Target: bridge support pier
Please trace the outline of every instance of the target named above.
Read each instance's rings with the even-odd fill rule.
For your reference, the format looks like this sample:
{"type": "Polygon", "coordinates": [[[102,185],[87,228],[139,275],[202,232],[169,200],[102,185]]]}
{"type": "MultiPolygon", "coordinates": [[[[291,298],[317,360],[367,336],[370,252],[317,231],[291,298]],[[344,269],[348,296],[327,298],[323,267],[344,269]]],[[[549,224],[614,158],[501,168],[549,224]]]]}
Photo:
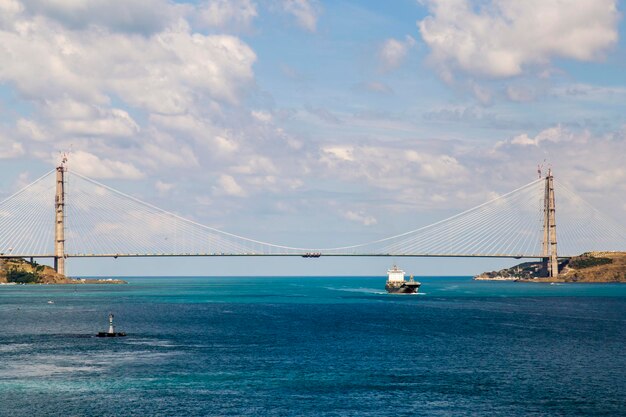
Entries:
{"type": "Polygon", "coordinates": [[[65,195],[64,188],[65,184],[64,180],[65,166],[64,167],[65,158],[59,167],[56,168],[56,184],[55,207],[55,236],[54,269],[60,274],[65,275],[65,250],[64,246],[65,240],[64,236],[65,202],[65,195]]]}
{"type": "Polygon", "coordinates": [[[558,267],[557,246],[556,230],[555,211],[555,198],[553,177],[550,169],[545,179],[544,210],[543,240],[542,255],[544,275],[548,277],[556,277],[559,273],[558,267]]]}

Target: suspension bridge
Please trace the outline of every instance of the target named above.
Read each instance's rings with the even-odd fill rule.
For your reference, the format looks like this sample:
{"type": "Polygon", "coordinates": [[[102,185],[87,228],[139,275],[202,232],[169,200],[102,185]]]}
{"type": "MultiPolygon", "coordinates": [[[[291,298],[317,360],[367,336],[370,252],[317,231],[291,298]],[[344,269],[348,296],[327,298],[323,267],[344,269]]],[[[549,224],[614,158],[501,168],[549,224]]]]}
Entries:
{"type": "Polygon", "coordinates": [[[456,257],[529,258],[543,259],[546,276],[558,276],[558,259],[569,257],[588,251],[613,251],[626,249],[626,228],[603,214],[564,185],[557,182],[551,172],[525,185],[482,204],[440,221],[400,234],[350,246],[322,248],[290,247],[248,238],[207,226],[152,205],[71,170],[62,164],[0,202],[0,258],[52,258],[57,272],[65,274],[65,259],[95,257],[253,256],[300,256],[310,258],[326,256],[456,257]]]}

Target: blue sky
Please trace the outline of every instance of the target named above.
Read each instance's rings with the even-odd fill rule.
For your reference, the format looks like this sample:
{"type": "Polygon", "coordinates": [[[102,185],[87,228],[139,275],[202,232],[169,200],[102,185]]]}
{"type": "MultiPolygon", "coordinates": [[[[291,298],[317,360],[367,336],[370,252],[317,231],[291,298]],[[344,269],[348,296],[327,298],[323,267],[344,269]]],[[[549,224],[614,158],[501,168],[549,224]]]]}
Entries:
{"type": "MultiPolygon", "coordinates": [[[[558,178],[615,219],[626,215],[626,58],[623,2],[612,0],[549,1],[475,0],[322,1],[318,0],[211,0],[177,3],[165,0],[132,0],[53,2],[38,0],[0,0],[0,167],[0,197],[8,195],[55,166],[60,152],[71,150],[69,168],[203,224],[264,241],[299,246],[336,246],[363,242],[411,230],[466,209],[534,180],[538,163],[548,160],[558,178]]],[[[251,259],[135,260],[70,260],[70,274],[338,274],[383,275],[389,259],[251,259]]],[[[471,274],[511,263],[507,261],[403,259],[404,268],[418,274],[471,274]]]]}

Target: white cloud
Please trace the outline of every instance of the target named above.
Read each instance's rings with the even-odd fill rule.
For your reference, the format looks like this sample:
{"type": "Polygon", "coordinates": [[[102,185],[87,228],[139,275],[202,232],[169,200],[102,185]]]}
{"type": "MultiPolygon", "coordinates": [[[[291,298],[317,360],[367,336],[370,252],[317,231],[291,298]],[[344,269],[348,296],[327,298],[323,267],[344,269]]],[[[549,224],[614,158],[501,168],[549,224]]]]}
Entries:
{"type": "Polygon", "coordinates": [[[188,145],[179,141],[171,135],[153,128],[147,132],[148,140],[145,140],[141,147],[141,151],[137,156],[138,163],[142,163],[156,171],[160,170],[164,167],[186,168],[187,169],[200,167],[200,163],[193,149],[188,145]]]}
{"type": "Polygon", "coordinates": [[[217,186],[213,189],[219,194],[225,194],[231,196],[242,197],[246,195],[245,191],[237,182],[234,177],[229,175],[223,174],[218,177],[217,182],[217,186]]]}
{"type": "Polygon", "coordinates": [[[208,0],[201,3],[195,13],[195,20],[200,26],[230,31],[237,30],[248,30],[251,26],[252,22],[258,15],[256,4],[250,0],[208,0]]]}
{"type": "Polygon", "coordinates": [[[114,31],[131,32],[150,34],[158,32],[182,15],[186,8],[166,0],[91,0],[87,1],[49,0],[21,0],[28,12],[37,15],[42,15],[53,19],[72,29],[83,29],[89,26],[100,26],[114,31]]]}
{"type": "Polygon", "coordinates": [[[21,143],[9,140],[10,139],[4,138],[0,133],[0,159],[9,159],[18,157],[24,155],[25,153],[24,147],[21,143]]]}
{"type": "Polygon", "coordinates": [[[559,125],[545,129],[540,132],[533,138],[529,137],[527,133],[523,133],[516,136],[509,140],[504,141],[500,141],[495,144],[495,148],[499,148],[503,146],[512,145],[523,147],[530,146],[539,147],[542,143],[549,142],[556,144],[566,142],[570,144],[576,144],[581,145],[586,143],[590,140],[590,136],[589,132],[575,134],[559,125]]]}
{"type": "Polygon", "coordinates": [[[78,101],[102,105],[109,103],[112,95],[118,96],[129,105],[158,113],[183,113],[196,105],[197,100],[205,97],[228,102],[237,102],[240,93],[253,79],[252,65],[257,57],[251,48],[237,38],[224,35],[204,35],[193,32],[183,20],[147,37],[133,36],[125,33],[107,32],[91,29],[81,31],[71,30],[47,18],[31,19],[24,13],[13,30],[0,30],[0,56],[11,57],[0,62],[0,81],[11,82],[20,94],[38,100],[45,99],[56,100],[68,97],[78,101]]]}
{"type": "Polygon", "coordinates": [[[455,182],[467,175],[467,171],[459,161],[455,157],[444,154],[435,154],[422,152],[418,152],[410,150],[406,152],[406,159],[408,163],[417,162],[419,169],[418,173],[422,178],[446,182],[455,182]]]}
{"type": "Polygon", "coordinates": [[[19,1],[15,0],[0,0],[0,28],[7,26],[12,26],[16,17],[23,11],[23,6],[19,1]]]}
{"type": "Polygon", "coordinates": [[[509,100],[516,102],[528,102],[534,100],[536,96],[536,93],[532,87],[528,86],[515,86],[511,85],[506,88],[506,95],[509,100]]]}
{"type": "Polygon", "coordinates": [[[528,178],[534,167],[543,160],[545,165],[553,167],[556,178],[571,185],[573,189],[594,193],[602,198],[610,196],[619,200],[626,192],[626,170],[623,163],[623,155],[626,155],[626,136],[623,131],[604,135],[595,135],[587,130],[571,129],[558,125],[540,131],[534,135],[521,133],[508,140],[498,142],[488,151],[483,149],[483,157],[475,157],[495,172],[502,172],[507,169],[512,173],[511,169],[525,168],[518,175],[522,178],[528,178]]]}
{"type": "Polygon", "coordinates": [[[321,160],[327,164],[332,165],[334,161],[354,161],[353,150],[355,149],[351,146],[342,146],[340,145],[336,146],[328,146],[321,148],[322,156],[321,160]]]}
{"type": "Polygon", "coordinates": [[[490,104],[492,99],[492,93],[490,89],[486,87],[474,82],[470,82],[469,85],[472,92],[474,96],[481,104],[486,105],[490,104]]]}
{"type": "Polygon", "coordinates": [[[238,165],[232,167],[231,170],[236,173],[243,174],[260,174],[264,175],[269,174],[278,174],[279,171],[272,161],[268,157],[261,156],[255,155],[257,156],[252,156],[243,161],[238,165]]]}
{"type": "Polygon", "coordinates": [[[215,136],[215,143],[219,151],[225,153],[233,153],[235,152],[240,148],[236,141],[222,136],[215,136]]]}
{"type": "Polygon", "coordinates": [[[343,176],[354,179],[361,178],[378,187],[393,189],[402,188],[408,181],[420,178],[424,180],[435,180],[445,183],[457,183],[463,180],[467,171],[455,157],[444,154],[437,154],[432,151],[417,151],[405,146],[366,146],[328,146],[324,148],[320,161],[324,165],[337,168],[343,176]]]}
{"type": "Polygon", "coordinates": [[[152,115],[151,119],[156,127],[169,132],[169,142],[176,143],[175,137],[183,136],[193,138],[193,142],[202,147],[213,156],[218,157],[220,161],[225,161],[224,157],[232,155],[240,148],[240,144],[235,138],[231,137],[232,133],[226,130],[219,129],[203,118],[189,114],[183,115],[152,115]]]}
{"type": "MultiPolygon", "coordinates": [[[[367,196],[379,196],[376,204],[393,213],[406,213],[433,209],[458,210],[465,209],[484,202],[493,196],[493,192],[504,193],[536,179],[536,165],[545,160],[545,167],[551,166],[559,180],[574,185],[570,187],[586,194],[586,199],[612,202],[608,212],[623,205],[622,196],[626,194],[626,169],[622,158],[626,153],[626,134],[622,131],[599,135],[582,129],[556,125],[534,132],[521,130],[507,139],[494,144],[490,141],[470,144],[460,141],[425,140],[376,142],[369,144],[363,139],[358,143],[331,143],[322,146],[312,173],[315,177],[341,185],[342,189],[366,190],[367,196]]],[[[351,212],[364,216],[372,208],[369,203],[351,212]]],[[[349,201],[354,202],[355,195],[349,201]]]]}
{"type": "MultiPolygon", "coordinates": [[[[207,162],[211,171],[223,171],[233,160],[226,155],[234,155],[248,139],[247,135],[256,129],[274,129],[270,119],[261,126],[240,103],[249,90],[255,88],[253,66],[257,56],[246,43],[234,36],[198,34],[187,19],[197,7],[189,4],[183,6],[160,0],[156,3],[142,0],[116,1],[71,2],[30,0],[23,2],[0,0],[0,82],[33,111],[27,116],[22,116],[4,130],[21,142],[0,141],[2,158],[14,158],[26,155],[47,160],[52,152],[74,148],[74,164],[91,176],[102,178],[118,177],[139,178],[147,172],[170,167],[192,171],[207,162]],[[107,5],[118,12],[98,12],[107,5]],[[153,12],[148,9],[161,7],[162,11],[153,12]]],[[[234,6],[232,2],[210,2],[211,9],[228,14],[234,6]]],[[[255,153],[255,145],[247,144],[248,153],[255,153]]],[[[242,1],[240,5],[244,8],[255,3],[242,1]]]]}
{"type": "MultiPolygon", "coordinates": [[[[95,155],[84,151],[75,151],[70,156],[69,167],[86,176],[98,179],[110,179],[114,178],[131,179],[140,179],[144,177],[144,173],[131,164],[120,161],[108,159],[102,159],[95,155]]],[[[56,160],[56,155],[51,156],[56,160]]]]}
{"type": "Polygon", "coordinates": [[[170,183],[167,183],[160,180],[157,180],[154,185],[158,193],[162,196],[167,194],[174,188],[174,184],[170,183]]]}
{"type": "Polygon", "coordinates": [[[41,142],[46,141],[48,138],[42,127],[33,121],[21,118],[16,122],[16,129],[19,134],[27,139],[36,141],[41,142]]]}
{"type": "Polygon", "coordinates": [[[224,35],[206,35],[188,33],[187,28],[177,28],[160,34],[145,45],[146,50],[141,50],[141,45],[134,46],[125,51],[127,62],[116,62],[122,66],[120,77],[108,80],[111,88],[131,105],[145,108],[156,113],[181,113],[188,111],[196,105],[196,97],[203,96],[232,103],[237,101],[242,89],[253,81],[252,65],[256,59],[255,53],[238,38],[224,35]],[[127,70],[131,70],[130,77],[126,77],[127,70]],[[144,68],[138,71],[130,69],[134,68],[144,68]]]}
{"type": "Polygon", "coordinates": [[[424,113],[424,118],[427,120],[450,122],[461,122],[470,123],[485,120],[492,120],[496,117],[494,115],[485,111],[484,108],[476,106],[456,105],[447,105],[438,107],[424,113]]]}
{"type": "Polygon", "coordinates": [[[348,211],[344,213],[344,217],[349,220],[360,223],[366,226],[369,226],[377,224],[377,220],[375,217],[365,214],[361,211],[357,212],[353,211],[348,211]]]}
{"type": "Polygon", "coordinates": [[[534,146],[538,145],[536,140],[531,138],[525,133],[524,133],[514,137],[510,142],[510,143],[514,145],[525,146],[534,146]]]}
{"type": "Polygon", "coordinates": [[[283,10],[288,13],[294,16],[298,25],[304,29],[311,32],[315,32],[317,28],[317,22],[320,11],[320,6],[316,0],[281,0],[283,10]]]}
{"type": "Polygon", "coordinates": [[[256,110],[251,112],[251,115],[257,120],[263,123],[268,123],[272,121],[272,114],[268,112],[260,110],[256,110]]]}
{"type": "Polygon", "coordinates": [[[58,130],[58,133],[63,136],[102,136],[117,137],[130,136],[138,133],[140,129],[139,126],[126,111],[119,109],[86,104],[76,101],[68,99],[62,99],[55,101],[46,101],[42,107],[42,112],[47,116],[58,130]]]}
{"type": "Polygon", "coordinates": [[[465,0],[425,0],[432,14],[418,23],[422,37],[431,50],[431,59],[440,66],[443,75],[457,69],[476,75],[491,77],[510,77],[522,74],[527,67],[547,65],[552,58],[559,57],[588,61],[599,59],[606,50],[615,44],[618,38],[617,27],[619,16],[615,0],[578,0],[574,3],[560,0],[489,0],[480,2],[465,0]]]}
{"type": "Polygon", "coordinates": [[[400,66],[404,61],[408,52],[415,44],[415,39],[407,35],[403,41],[392,38],[386,40],[379,49],[378,54],[382,68],[387,71],[392,70],[400,66]]]}
{"type": "Polygon", "coordinates": [[[571,101],[573,98],[593,100],[598,100],[602,102],[615,101],[622,103],[626,94],[626,87],[622,86],[606,86],[592,85],[581,83],[574,83],[553,88],[549,93],[551,96],[559,98],[565,98],[571,101]]]}
{"type": "Polygon", "coordinates": [[[13,187],[16,190],[21,190],[32,182],[32,180],[28,171],[22,171],[18,176],[13,187]]]}
{"type": "MultiPolygon", "coordinates": [[[[246,195],[260,194],[266,192],[278,192],[299,187],[302,181],[297,177],[306,169],[306,159],[301,152],[302,144],[273,124],[271,112],[257,110],[253,111],[246,110],[223,127],[219,127],[208,118],[193,114],[179,115],[153,115],[150,120],[162,132],[154,138],[152,133],[148,133],[151,139],[144,147],[157,140],[163,144],[159,147],[167,149],[168,165],[174,162],[183,153],[175,148],[180,145],[181,140],[176,138],[188,138],[188,142],[193,146],[196,166],[208,171],[233,176],[239,186],[246,190],[246,195]],[[166,136],[162,131],[167,131],[166,136]]],[[[191,163],[186,164],[182,157],[175,162],[180,162],[183,169],[191,167],[191,163]]],[[[150,154],[155,154],[156,158],[160,157],[154,148],[150,154]]],[[[218,186],[216,192],[225,193],[218,186]]],[[[220,117],[226,115],[220,112],[220,117]]]]}

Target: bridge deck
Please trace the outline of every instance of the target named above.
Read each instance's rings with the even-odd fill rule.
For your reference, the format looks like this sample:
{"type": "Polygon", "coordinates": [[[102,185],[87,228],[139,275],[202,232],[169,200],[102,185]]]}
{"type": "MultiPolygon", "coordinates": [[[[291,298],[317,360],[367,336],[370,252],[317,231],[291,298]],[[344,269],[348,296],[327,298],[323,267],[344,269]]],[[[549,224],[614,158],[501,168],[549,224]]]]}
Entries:
{"type": "MultiPolygon", "coordinates": [[[[66,254],[64,258],[126,258],[149,257],[304,257],[308,258],[329,257],[422,257],[445,258],[512,258],[516,259],[527,258],[542,258],[542,256],[537,254],[435,254],[408,254],[386,253],[382,254],[376,253],[320,253],[319,256],[310,256],[310,253],[278,253],[274,254],[252,253],[239,254],[237,253],[213,253],[161,254],[66,254]]],[[[1,254],[0,259],[17,258],[54,258],[53,254],[1,254]]]]}

